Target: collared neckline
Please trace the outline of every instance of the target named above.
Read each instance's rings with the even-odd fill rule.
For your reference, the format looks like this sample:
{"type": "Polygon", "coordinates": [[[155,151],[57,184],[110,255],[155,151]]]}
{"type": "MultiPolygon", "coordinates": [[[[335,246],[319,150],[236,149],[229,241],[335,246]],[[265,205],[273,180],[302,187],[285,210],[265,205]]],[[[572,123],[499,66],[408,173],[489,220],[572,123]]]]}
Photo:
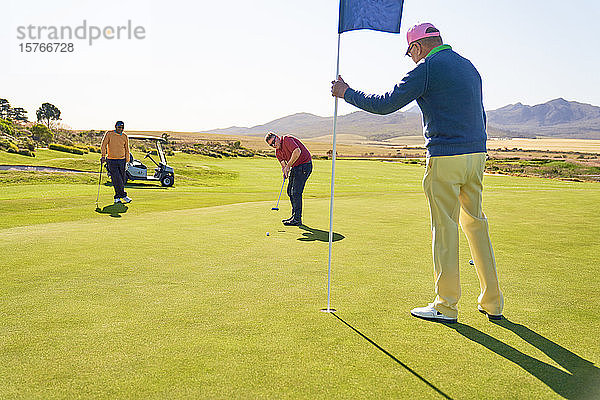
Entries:
{"type": "Polygon", "coordinates": [[[426,58],[435,54],[441,51],[449,49],[452,49],[450,45],[444,44],[434,48],[427,54],[426,58]]]}

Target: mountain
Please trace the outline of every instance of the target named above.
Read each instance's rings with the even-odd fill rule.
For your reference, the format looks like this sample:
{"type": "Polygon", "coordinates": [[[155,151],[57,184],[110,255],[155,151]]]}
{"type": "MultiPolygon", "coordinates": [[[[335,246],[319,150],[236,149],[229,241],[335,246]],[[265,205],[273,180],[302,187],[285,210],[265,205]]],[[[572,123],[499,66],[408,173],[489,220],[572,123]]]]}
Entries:
{"type": "Polygon", "coordinates": [[[539,126],[551,126],[582,121],[596,120],[600,118],[600,107],[582,103],[568,101],[562,98],[557,98],[546,103],[533,106],[524,105],[520,103],[506,106],[488,113],[489,122],[502,125],[518,125],[523,124],[539,126]]]}
{"type": "Polygon", "coordinates": [[[303,137],[319,136],[321,134],[319,126],[327,123],[333,117],[321,117],[308,113],[298,113],[286,116],[269,122],[265,124],[252,127],[232,127],[221,129],[210,130],[206,133],[229,134],[252,135],[263,135],[270,131],[275,131],[288,132],[292,131],[297,135],[303,137]]]}
{"type": "MultiPolygon", "coordinates": [[[[488,136],[493,137],[528,137],[532,138],[543,136],[562,138],[600,139],[600,107],[558,98],[545,103],[532,106],[517,103],[487,112],[488,126],[488,136]]],[[[356,111],[346,115],[337,116],[337,133],[357,136],[365,139],[382,141],[396,137],[422,135],[422,117],[419,109],[416,105],[405,111],[400,111],[384,116],[371,114],[363,111],[356,111]]],[[[207,133],[247,135],[263,135],[269,131],[292,134],[305,139],[315,138],[332,134],[333,117],[322,117],[307,113],[298,113],[274,120],[262,125],[251,127],[233,127],[208,131],[207,133]]]]}
{"type": "MultiPolygon", "coordinates": [[[[363,111],[357,111],[346,115],[338,116],[336,130],[338,134],[358,135],[371,140],[384,140],[392,137],[422,135],[421,115],[414,112],[398,112],[383,116],[376,116],[363,111]]],[[[208,131],[205,133],[248,135],[263,135],[269,131],[293,134],[301,138],[308,139],[332,134],[333,117],[322,117],[307,113],[298,113],[271,121],[265,124],[248,128],[244,127],[233,127],[208,131]]]]}
{"type": "Polygon", "coordinates": [[[536,136],[546,136],[576,138],[585,138],[600,139],[600,108],[589,104],[581,103],[558,98],[545,103],[532,106],[524,105],[520,103],[509,105],[487,113],[489,125],[501,128],[505,131],[536,136]]]}

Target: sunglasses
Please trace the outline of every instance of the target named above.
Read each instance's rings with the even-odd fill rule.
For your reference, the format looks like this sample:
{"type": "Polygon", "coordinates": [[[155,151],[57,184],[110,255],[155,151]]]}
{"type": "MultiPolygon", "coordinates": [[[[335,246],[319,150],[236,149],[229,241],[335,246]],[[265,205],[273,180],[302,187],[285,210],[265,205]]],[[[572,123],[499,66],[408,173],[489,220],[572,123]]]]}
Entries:
{"type": "Polygon", "coordinates": [[[409,56],[413,57],[412,56],[410,53],[413,47],[414,46],[418,44],[421,44],[417,42],[415,42],[411,44],[407,50],[406,54],[404,55],[409,56]]]}

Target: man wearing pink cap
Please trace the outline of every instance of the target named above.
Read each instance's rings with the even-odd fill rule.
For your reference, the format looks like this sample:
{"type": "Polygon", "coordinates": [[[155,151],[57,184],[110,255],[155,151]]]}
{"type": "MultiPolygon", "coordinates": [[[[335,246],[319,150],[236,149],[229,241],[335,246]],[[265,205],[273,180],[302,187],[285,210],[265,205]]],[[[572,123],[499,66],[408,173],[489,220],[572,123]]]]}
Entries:
{"type": "Polygon", "coordinates": [[[490,239],[487,219],[482,210],[482,182],[486,156],[486,117],[482,101],[481,77],[471,62],[454,52],[450,46],[443,44],[439,30],[428,22],[411,27],[407,33],[408,46],[406,53],[417,65],[389,92],[383,95],[369,95],[351,88],[340,77],[332,83],[332,94],[359,108],[372,113],[388,114],[399,110],[415,99],[422,112],[427,160],[423,186],[429,205],[431,217],[433,259],[435,278],[435,300],[427,306],[410,310],[413,316],[428,320],[453,323],[457,321],[458,309],[457,305],[461,294],[459,275],[459,223],[467,237],[479,280],[481,292],[478,298],[478,310],[493,320],[502,318],[503,298],[499,285],[494,254],[490,239]]]}

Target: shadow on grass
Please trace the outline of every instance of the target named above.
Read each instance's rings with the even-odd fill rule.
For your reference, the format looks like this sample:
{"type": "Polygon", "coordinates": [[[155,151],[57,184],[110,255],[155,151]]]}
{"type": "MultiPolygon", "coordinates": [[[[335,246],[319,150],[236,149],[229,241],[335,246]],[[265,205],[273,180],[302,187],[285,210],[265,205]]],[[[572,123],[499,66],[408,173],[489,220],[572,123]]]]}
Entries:
{"type": "MultiPolygon", "coordinates": [[[[329,242],[329,231],[325,231],[317,229],[304,225],[300,225],[299,228],[307,232],[301,234],[304,236],[296,240],[303,241],[316,241],[329,242]]],[[[335,242],[341,240],[345,238],[345,236],[341,234],[333,232],[333,236],[332,240],[335,242]]]]}
{"type": "MultiPolygon", "coordinates": [[[[124,186],[125,188],[146,189],[153,189],[166,190],[170,188],[166,187],[165,187],[160,184],[161,183],[157,181],[147,182],[132,182],[128,181],[124,186]]],[[[109,187],[113,187],[111,181],[104,182],[104,186],[109,187]]]]}
{"type": "Polygon", "coordinates": [[[125,204],[121,203],[116,203],[103,207],[101,210],[98,206],[95,211],[98,213],[103,214],[109,214],[111,217],[120,218],[122,213],[126,213],[128,209],[128,208],[125,204]]]}
{"type": "Polygon", "coordinates": [[[380,346],[368,337],[345,321],[335,313],[330,313],[336,318],[363,338],[372,345],[401,366],[417,378],[444,398],[447,399],[452,399],[450,397],[430,382],[397,358],[386,350],[380,346]]]}
{"type": "Polygon", "coordinates": [[[526,342],[537,348],[569,372],[564,371],[556,367],[534,358],[495,338],[470,326],[459,323],[455,324],[445,324],[450,328],[456,330],[459,334],[516,364],[545,384],[557,394],[568,399],[600,399],[600,369],[595,367],[593,363],[584,359],[554,342],[542,336],[523,325],[512,322],[507,319],[497,321],[490,321],[495,324],[514,333],[526,342]]]}
{"type": "Polygon", "coordinates": [[[129,182],[125,184],[126,189],[127,188],[144,189],[151,189],[166,190],[170,188],[161,185],[160,182],[154,181],[154,183],[134,182],[129,182]]]}

